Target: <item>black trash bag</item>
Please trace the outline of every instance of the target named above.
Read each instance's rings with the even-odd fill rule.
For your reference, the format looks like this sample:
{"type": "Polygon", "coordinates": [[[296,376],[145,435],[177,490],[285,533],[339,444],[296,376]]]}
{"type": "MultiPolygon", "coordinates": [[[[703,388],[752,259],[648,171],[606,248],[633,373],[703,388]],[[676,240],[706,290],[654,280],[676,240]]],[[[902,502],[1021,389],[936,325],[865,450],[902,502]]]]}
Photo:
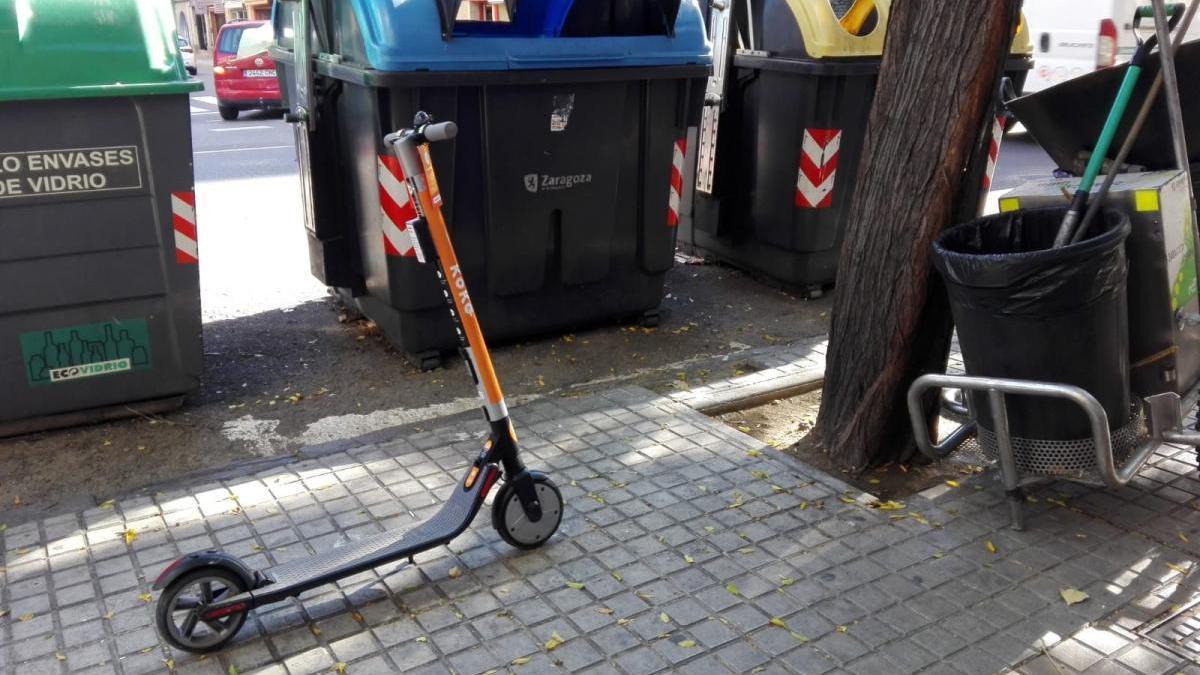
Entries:
{"type": "MultiPolygon", "coordinates": [[[[1132,228],[1127,214],[1105,209],[1082,241],[1056,249],[1050,248],[1067,206],[1010,212],[986,217],[947,229],[934,244],[934,263],[946,283],[966,370],[969,375],[1023,379],[1077,385],[1092,394],[1106,410],[1111,430],[1125,425],[1130,419],[1129,369],[1126,289],[1127,269],[1123,243],[1132,228]]],[[[1087,418],[1073,403],[1039,397],[1008,395],[1007,402],[1012,437],[1035,440],[1071,440],[1091,437],[1087,418]]],[[[983,430],[995,431],[985,393],[971,393],[970,404],[983,430]]]]}

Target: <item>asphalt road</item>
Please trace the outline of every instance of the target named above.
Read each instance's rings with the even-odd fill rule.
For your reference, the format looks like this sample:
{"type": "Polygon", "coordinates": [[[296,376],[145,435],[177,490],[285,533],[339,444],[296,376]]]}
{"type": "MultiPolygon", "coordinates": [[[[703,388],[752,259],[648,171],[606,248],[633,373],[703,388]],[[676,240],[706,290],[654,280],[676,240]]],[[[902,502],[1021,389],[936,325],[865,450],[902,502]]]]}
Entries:
{"type": "MultiPolygon", "coordinates": [[[[45,512],[94,504],[119,494],[240,459],[291,453],[312,445],[339,442],[383,428],[476,408],[471,380],[452,358],[444,369],[421,373],[393,351],[368,322],[348,320],[309,271],[291,129],[276,113],[243,113],[237,121],[222,121],[217,113],[208,66],[199,73],[207,88],[191,97],[204,327],[205,371],[201,388],[179,412],[0,440],[0,510],[45,512]]],[[[830,298],[803,300],[723,266],[679,264],[667,276],[662,325],[653,332],[608,322],[567,336],[549,335],[516,344],[493,345],[494,356],[508,395],[518,402],[544,396],[570,396],[585,388],[630,380],[661,390],[729,376],[754,366],[736,355],[749,348],[783,345],[825,334],[830,298]]],[[[1015,133],[1003,144],[995,186],[1002,191],[1026,179],[1048,176],[1053,167],[1031,140],[1015,133]]]]}

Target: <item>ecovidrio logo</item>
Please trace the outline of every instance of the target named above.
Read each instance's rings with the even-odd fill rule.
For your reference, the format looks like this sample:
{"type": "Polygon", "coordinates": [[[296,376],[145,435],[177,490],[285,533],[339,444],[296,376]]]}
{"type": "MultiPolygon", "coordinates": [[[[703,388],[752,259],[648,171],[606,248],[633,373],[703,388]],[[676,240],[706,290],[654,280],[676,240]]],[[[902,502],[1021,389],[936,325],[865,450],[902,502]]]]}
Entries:
{"type": "Polygon", "coordinates": [[[552,175],[531,173],[524,176],[524,185],[526,190],[533,194],[543,192],[569,189],[579,185],[592,183],[593,178],[591,173],[560,175],[552,175]]]}

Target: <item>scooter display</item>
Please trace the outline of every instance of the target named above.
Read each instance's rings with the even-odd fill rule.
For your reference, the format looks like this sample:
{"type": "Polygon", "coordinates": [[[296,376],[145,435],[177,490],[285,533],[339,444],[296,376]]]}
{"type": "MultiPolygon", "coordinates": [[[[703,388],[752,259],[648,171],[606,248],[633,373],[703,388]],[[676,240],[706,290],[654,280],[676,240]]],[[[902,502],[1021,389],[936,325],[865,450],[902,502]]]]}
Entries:
{"type": "Polygon", "coordinates": [[[452,139],[458,131],[453,122],[435,123],[430,115],[418,112],[412,127],[387,135],[384,140],[400,161],[418,217],[406,224],[418,261],[434,263],[460,342],[460,349],[480,396],[490,431],[481,451],[440,509],[434,516],[405,530],[382,532],[309,557],[262,569],[253,569],[236,557],[214,549],[192,553],[173,561],[158,577],[152,588],[162,591],[156,605],[157,627],[163,639],[178,649],[197,654],[220,650],[235,637],[252,609],[299,595],[303,592],[388,563],[404,560],[450,542],[466,530],[500,477],[504,481],[492,505],[492,523],[503,540],[519,549],[535,548],[545,543],[557,530],[564,510],[560,491],[547,475],[525,468],[519,456],[518,443],[501,390],[443,215],[428,144],[452,139]]]}

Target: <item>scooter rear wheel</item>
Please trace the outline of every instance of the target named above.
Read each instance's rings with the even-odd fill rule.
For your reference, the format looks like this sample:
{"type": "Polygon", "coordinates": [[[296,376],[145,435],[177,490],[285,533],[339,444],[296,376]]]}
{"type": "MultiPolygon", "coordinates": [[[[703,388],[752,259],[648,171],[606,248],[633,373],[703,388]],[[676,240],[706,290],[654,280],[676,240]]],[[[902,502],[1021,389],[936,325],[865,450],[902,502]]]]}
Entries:
{"type": "Polygon", "coordinates": [[[247,618],[248,611],[237,612],[217,619],[208,620],[201,618],[200,611],[210,603],[242,593],[246,590],[240,577],[231,571],[217,567],[210,567],[185,574],[164,589],[156,606],[156,620],[160,635],[174,647],[187,652],[202,654],[220,650],[237,634],[247,618]]]}
{"type": "Polygon", "coordinates": [[[535,522],[528,519],[512,482],[507,482],[498,493],[493,504],[493,525],[504,541],[519,549],[532,549],[541,546],[556,532],[561,521],[563,512],[563,500],[559,489],[548,477],[539,476],[534,479],[536,493],[542,508],[542,518],[535,522]]]}

